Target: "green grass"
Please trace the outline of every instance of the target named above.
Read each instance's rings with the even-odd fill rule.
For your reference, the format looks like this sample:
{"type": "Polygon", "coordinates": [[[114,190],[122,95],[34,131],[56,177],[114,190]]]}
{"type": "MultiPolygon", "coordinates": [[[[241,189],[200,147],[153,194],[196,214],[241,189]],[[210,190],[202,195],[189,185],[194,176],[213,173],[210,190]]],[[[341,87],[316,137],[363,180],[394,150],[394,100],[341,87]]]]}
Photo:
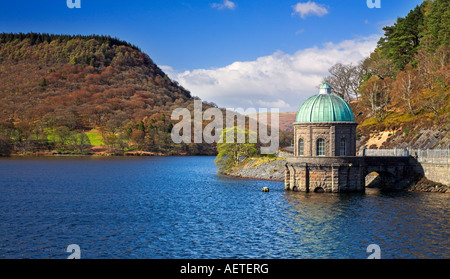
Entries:
{"type": "Polygon", "coordinates": [[[414,116],[410,114],[406,113],[401,114],[397,113],[391,113],[381,122],[384,126],[388,127],[393,125],[397,125],[410,122],[418,118],[420,116],[414,116]]]}
{"type": "MultiPolygon", "coordinates": [[[[85,132],[88,137],[92,146],[99,146],[104,145],[102,135],[98,130],[94,129],[90,130],[92,131],[85,132]]],[[[46,132],[48,141],[53,143],[54,142],[56,141],[54,133],[54,129],[47,129],[46,132]]]]}
{"type": "Polygon", "coordinates": [[[88,137],[92,146],[99,146],[104,145],[103,138],[102,139],[102,134],[98,131],[94,129],[92,130],[86,133],[86,134],[88,137]]]}
{"type": "Polygon", "coordinates": [[[362,124],[361,122],[360,127],[370,126],[378,124],[375,118],[373,117],[366,119],[362,124]]]}
{"type": "Polygon", "coordinates": [[[387,128],[393,126],[402,124],[409,123],[425,118],[432,116],[432,113],[427,113],[421,112],[416,115],[414,115],[407,113],[389,112],[384,120],[380,122],[377,122],[375,118],[373,117],[366,119],[362,124],[361,122],[360,127],[369,127],[371,126],[387,128]]]}

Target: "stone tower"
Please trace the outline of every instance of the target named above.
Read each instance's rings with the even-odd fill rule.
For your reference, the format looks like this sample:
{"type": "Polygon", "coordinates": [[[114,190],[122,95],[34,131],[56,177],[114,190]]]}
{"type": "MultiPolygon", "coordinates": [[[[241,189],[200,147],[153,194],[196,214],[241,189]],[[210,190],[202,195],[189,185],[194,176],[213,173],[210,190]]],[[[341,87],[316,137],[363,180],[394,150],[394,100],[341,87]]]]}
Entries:
{"type": "Polygon", "coordinates": [[[326,82],[320,86],[319,94],[312,96],[304,102],[298,111],[294,125],[295,141],[295,156],[306,156],[310,157],[319,156],[331,157],[336,156],[356,156],[356,129],[357,123],[355,123],[353,113],[349,105],[340,97],[331,93],[331,88],[326,82]]]}
{"type": "Polygon", "coordinates": [[[285,187],[288,190],[310,192],[361,192],[365,191],[364,176],[361,168],[356,166],[361,161],[356,158],[356,124],[353,113],[346,101],[331,92],[332,88],[325,82],[320,87],[319,94],[312,96],[304,102],[298,111],[294,128],[294,153],[295,157],[287,160],[286,168],[285,187]]]}

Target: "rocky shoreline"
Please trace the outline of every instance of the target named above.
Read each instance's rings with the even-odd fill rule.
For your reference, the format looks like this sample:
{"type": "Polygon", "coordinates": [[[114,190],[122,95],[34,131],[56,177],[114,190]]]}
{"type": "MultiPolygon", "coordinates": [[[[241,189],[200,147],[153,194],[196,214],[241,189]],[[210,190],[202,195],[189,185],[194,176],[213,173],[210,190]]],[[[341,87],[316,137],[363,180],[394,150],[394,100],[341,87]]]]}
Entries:
{"type": "Polygon", "coordinates": [[[425,177],[424,177],[414,185],[412,185],[409,189],[409,191],[416,192],[424,192],[441,193],[445,193],[450,194],[450,187],[446,185],[432,181],[429,180],[425,177]]]}
{"type": "Polygon", "coordinates": [[[263,180],[284,181],[285,173],[285,165],[286,161],[281,158],[249,158],[242,162],[240,165],[229,172],[223,173],[226,175],[242,178],[259,179],[263,180]]]}

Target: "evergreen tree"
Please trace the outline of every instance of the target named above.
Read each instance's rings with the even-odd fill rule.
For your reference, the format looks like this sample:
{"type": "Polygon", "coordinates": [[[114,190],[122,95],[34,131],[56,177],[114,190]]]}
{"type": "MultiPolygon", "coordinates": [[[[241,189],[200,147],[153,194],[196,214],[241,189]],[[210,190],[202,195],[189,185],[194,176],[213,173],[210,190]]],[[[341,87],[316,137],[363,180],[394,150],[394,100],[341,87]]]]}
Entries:
{"type": "Polygon", "coordinates": [[[427,43],[428,50],[432,52],[436,51],[440,46],[450,46],[450,1],[446,0],[435,0],[434,2],[426,1],[424,7],[424,11],[425,15],[424,24],[422,35],[427,43]]]}
{"type": "Polygon", "coordinates": [[[421,7],[419,5],[404,18],[398,18],[397,22],[394,25],[383,28],[385,35],[378,43],[378,47],[381,49],[382,53],[392,61],[395,73],[398,71],[403,70],[405,66],[413,60],[413,58],[419,47],[421,39],[421,29],[423,26],[424,16],[421,7]]]}

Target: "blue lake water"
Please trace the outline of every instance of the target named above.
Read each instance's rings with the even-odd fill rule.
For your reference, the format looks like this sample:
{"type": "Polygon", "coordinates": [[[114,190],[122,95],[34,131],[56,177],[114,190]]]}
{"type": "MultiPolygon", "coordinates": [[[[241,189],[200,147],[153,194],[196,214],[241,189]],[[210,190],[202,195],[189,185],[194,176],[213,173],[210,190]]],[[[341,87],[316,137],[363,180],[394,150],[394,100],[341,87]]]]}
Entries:
{"type": "Polygon", "coordinates": [[[80,245],[82,258],[161,258],[165,259],[192,258],[198,259],[217,258],[259,259],[290,258],[314,259],[325,258],[368,258],[367,246],[374,243],[380,246],[382,258],[450,258],[450,224],[449,220],[450,194],[368,192],[364,194],[325,194],[284,192],[284,183],[268,181],[231,178],[217,174],[213,157],[124,157],[111,158],[65,157],[61,158],[20,158],[0,159],[0,258],[67,258],[70,254],[65,251],[69,244],[80,245]],[[270,188],[269,194],[260,191],[266,186],[270,188]]]}

